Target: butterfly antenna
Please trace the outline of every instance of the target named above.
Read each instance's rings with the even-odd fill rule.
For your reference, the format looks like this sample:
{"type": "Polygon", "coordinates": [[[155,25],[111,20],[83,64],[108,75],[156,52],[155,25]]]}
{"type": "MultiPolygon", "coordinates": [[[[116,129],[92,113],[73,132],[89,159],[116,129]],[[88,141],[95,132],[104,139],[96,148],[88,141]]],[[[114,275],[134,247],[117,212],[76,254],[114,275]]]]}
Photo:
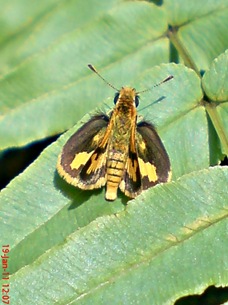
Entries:
{"type": "Polygon", "coordinates": [[[174,76],[173,75],[169,75],[169,76],[160,82],[156,84],[151,88],[143,90],[144,91],[137,92],[137,94],[139,94],[149,91],[158,86],[159,86],[164,83],[174,78],[174,76]]]}
{"type": "Polygon", "coordinates": [[[108,85],[112,88],[117,91],[120,91],[116,88],[110,83],[100,75],[98,71],[97,71],[93,65],[89,64],[88,63],[88,67],[94,72],[108,85]]]}

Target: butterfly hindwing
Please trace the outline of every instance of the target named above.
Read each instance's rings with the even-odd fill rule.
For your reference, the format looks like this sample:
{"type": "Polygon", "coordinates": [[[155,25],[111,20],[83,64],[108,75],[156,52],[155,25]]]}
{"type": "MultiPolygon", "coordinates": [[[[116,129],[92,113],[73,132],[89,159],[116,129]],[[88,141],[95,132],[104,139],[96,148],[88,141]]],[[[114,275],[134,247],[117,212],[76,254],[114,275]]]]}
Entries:
{"type": "Polygon", "coordinates": [[[93,117],[74,134],[70,138],[64,146],[63,150],[59,158],[57,168],[61,176],[69,183],[84,189],[90,189],[99,188],[106,183],[106,172],[107,144],[103,140],[107,132],[107,128],[109,121],[109,117],[103,114],[93,117]],[[102,141],[102,148],[100,145],[102,141]]]}
{"type": "Polygon", "coordinates": [[[137,124],[136,143],[138,155],[138,160],[140,169],[142,184],[142,189],[146,189],[159,183],[169,181],[171,177],[170,164],[169,158],[167,153],[161,141],[161,140],[152,124],[145,121],[143,121],[137,124]]]}
{"type": "Polygon", "coordinates": [[[139,165],[138,160],[137,153],[131,149],[131,144],[129,148],[129,153],[126,162],[124,173],[123,172],[123,177],[119,186],[121,191],[127,196],[131,198],[133,198],[137,196],[141,191],[141,177],[139,165]]]}
{"type": "Polygon", "coordinates": [[[170,163],[169,158],[163,145],[154,127],[149,123],[143,121],[138,123],[135,137],[135,142],[132,141],[129,146],[129,154],[127,159],[124,173],[123,178],[120,184],[120,189],[128,196],[133,198],[137,196],[141,191],[153,186],[158,183],[165,182],[169,181],[170,177],[170,163]]]}

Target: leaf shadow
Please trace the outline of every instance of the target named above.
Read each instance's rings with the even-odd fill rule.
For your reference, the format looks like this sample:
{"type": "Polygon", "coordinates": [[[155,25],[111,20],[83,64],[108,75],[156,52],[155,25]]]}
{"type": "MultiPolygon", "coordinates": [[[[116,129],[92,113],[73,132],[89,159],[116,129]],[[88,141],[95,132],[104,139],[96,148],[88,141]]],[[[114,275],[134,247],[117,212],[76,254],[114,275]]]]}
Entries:
{"type": "MultiPolygon", "coordinates": [[[[62,193],[64,197],[65,197],[72,202],[71,203],[68,209],[71,210],[75,209],[82,205],[84,203],[90,200],[92,196],[99,196],[102,192],[103,188],[90,190],[82,190],[74,186],[67,183],[64,179],[60,177],[57,171],[58,170],[55,170],[54,177],[54,186],[62,193]]],[[[120,199],[123,205],[127,205],[130,198],[127,197],[119,191],[118,192],[118,196],[120,199]]],[[[106,201],[107,204],[111,204],[114,202],[112,201],[106,201]]]]}
{"type": "Polygon", "coordinates": [[[154,101],[145,106],[146,107],[140,108],[141,109],[137,112],[140,112],[150,107],[155,104],[159,103],[160,102],[166,98],[166,96],[161,96],[161,97],[154,101]]]}
{"type": "Polygon", "coordinates": [[[102,191],[101,189],[95,190],[94,189],[92,193],[90,190],[82,190],[74,186],[67,183],[63,178],[59,176],[59,175],[56,169],[54,175],[54,186],[62,193],[64,197],[65,197],[72,202],[71,203],[68,209],[71,210],[71,209],[75,209],[84,203],[89,200],[94,193],[98,194],[102,191]]]}

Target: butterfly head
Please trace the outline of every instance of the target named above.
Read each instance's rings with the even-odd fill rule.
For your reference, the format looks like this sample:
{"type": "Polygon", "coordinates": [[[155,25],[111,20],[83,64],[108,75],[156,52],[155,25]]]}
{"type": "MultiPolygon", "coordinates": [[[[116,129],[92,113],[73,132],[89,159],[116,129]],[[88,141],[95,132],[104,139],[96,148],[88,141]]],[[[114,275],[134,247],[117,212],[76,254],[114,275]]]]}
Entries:
{"type": "Polygon", "coordinates": [[[122,87],[115,95],[114,99],[114,103],[115,105],[122,104],[130,104],[134,106],[134,107],[138,107],[139,103],[139,97],[135,89],[130,87],[122,87]]]}

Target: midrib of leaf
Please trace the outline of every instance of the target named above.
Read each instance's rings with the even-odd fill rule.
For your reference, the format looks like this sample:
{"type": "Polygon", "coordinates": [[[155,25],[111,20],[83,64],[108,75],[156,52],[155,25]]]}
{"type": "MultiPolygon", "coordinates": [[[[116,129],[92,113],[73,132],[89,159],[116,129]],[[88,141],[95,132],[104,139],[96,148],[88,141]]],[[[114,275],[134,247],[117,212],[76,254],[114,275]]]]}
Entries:
{"type": "Polygon", "coordinates": [[[168,36],[180,55],[184,61],[185,65],[192,69],[196,72],[199,77],[200,75],[200,74],[195,64],[188,51],[184,46],[179,40],[178,35],[178,30],[175,28],[171,28],[168,33],[168,36]]]}
{"type": "Polygon", "coordinates": [[[179,114],[175,115],[177,116],[172,116],[172,118],[170,119],[168,118],[165,125],[164,123],[159,129],[161,131],[166,130],[171,128],[169,127],[171,127],[173,123],[175,123],[179,120],[183,120],[184,117],[187,116],[193,111],[202,106],[195,104],[193,107],[189,108],[185,111],[183,111],[179,114]]]}
{"type": "Polygon", "coordinates": [[[206,102],[205,105],[206,110],[212,122],[221,143],[222,149],[224,154],[227,155],[228,155],[228,139],[222,123],[217,112],[216,107],[215,105],[211,105],[210,103],[206,102]]]}
{"type": "Polygon", "coordinates": [[[212,15],[214,17],[216,13],[220,14],[218,13],[223,12],[225,11],[223,10],[228,8],[228,6],[222,6],[218,8],[215,9],[217,10],[213,10],[209,11],[206,13],[191,19],[190,21],[182,23],[180,26],[177,27],[181,27],[190,24],[188,23],[192,23],[199,20],[204,19],[211,16],[212,15]]]}

